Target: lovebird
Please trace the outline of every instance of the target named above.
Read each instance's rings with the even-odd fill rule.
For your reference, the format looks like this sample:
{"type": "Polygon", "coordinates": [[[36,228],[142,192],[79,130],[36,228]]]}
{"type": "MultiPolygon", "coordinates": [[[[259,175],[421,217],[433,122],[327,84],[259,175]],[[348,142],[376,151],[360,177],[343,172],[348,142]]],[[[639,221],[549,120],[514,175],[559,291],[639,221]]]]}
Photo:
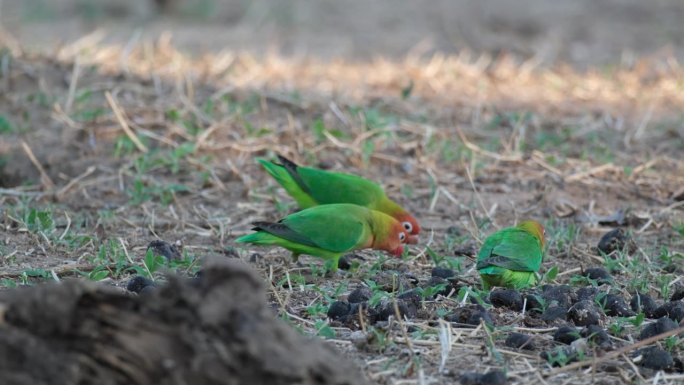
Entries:
{"type": "Polygon", "coordinates": [[[483,288],[486,290],[493,286],[521,289],[534,285],[537,281],[536,274],[541,266],[545,241],[545,230],[542,225],[534,221],[528,220],[520,223],[516,226],[502,229],[487,237],[478,254],[476,267],[479,272],[483,282],[483,288]]]}
{"type": "Polygon", "coordinates": [[[261,159],[258,160],[266,170],[294,199],[300,208],[304,209],[319,205],[338,203],[351,203],[382,212],[393,217],[402,224],[407,234],[406,243],[414,244],[418,242],[418,236],[420,229],[418,221],[401,206],[387,197],[381,186],[367,179],[354,175],[344,173],[327,171],[319,169],[299,166],[285,157],[278,155],[280,163],[276,163],[261,159]]]}
{"type": "Polygon", "coordinates": [[[340,256],[355,250],[370,248],[384,250],[397,257],[402,256],[407,235],[402,224],[384,213],[353,204],[331,204],[315,206],[289,215],[276,223],[268,222],[254,222],[252,230],[257,231],[239,238],[235,242],[263,245],[276,245],[290,250],[295,262],[300,254],[304,254],[324,258],[330,270],[336,271],[340,256]]]}

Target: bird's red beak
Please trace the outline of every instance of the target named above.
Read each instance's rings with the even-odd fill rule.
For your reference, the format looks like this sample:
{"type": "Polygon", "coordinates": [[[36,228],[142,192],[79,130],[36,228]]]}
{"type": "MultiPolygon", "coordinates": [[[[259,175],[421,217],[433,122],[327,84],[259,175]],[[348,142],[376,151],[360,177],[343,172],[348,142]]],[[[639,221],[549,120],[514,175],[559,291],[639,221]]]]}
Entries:
{"type": "Polygon", "coordinates": [[[392,255],[396,257],[400,257],[403,255],[404,247],[405,246],[401,245],[395,249],[391,252],[392,255]]]}
{"type": "Polygon", "coordinates": [[[408,235],[407,240],[406,238],[406,243],[409,244],[417,244],[419,240],[419,236],[417,235],[408,235]]]}

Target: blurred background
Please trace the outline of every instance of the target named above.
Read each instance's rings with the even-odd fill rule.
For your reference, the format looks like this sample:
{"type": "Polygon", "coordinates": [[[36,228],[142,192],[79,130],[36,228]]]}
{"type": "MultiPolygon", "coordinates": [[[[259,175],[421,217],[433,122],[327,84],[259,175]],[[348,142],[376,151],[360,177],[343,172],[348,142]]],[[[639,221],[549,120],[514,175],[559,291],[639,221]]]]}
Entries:
{"type": "Polygon", "coordinates": [[[0,0],[0,24],[28,50],[42,50],[70,42],[96,30],[104,32],[104,41],[126,43],[158,38],[162,32],[171,31],[174,44],[181,50],[196,54],[208,51],[226,50],[246,52],[257,55],[273,51],[286,56],[313,56],[324,59],[343,57],[365,60],[378,56],[402,57],[409,53],[428,55],[435,52],[455,53],[467,49],[475,53],[510,53],[523,60],[533,58],[543,65],[567,62],[577,66],[596,65],[600,66],[628,62],[637,57],[659,55],[683,58],[684,18],[684,1],[676,0],[486,0],[442,0],[420,1],[393,0],[357,1],[322,0],[315,1],[284,0],[0,0]]]}

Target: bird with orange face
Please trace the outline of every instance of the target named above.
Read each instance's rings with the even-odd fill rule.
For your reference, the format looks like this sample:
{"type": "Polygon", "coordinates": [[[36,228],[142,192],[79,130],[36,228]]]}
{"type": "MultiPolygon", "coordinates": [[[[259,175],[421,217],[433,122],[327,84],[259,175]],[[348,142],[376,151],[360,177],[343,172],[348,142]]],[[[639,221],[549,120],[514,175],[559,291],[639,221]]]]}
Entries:
{"type": "Polygon", "coordinates": [[[520,223],[516,226],[502,229],[487,237],[478,254],[476,267],[482,279],[485,291],[493,286],[521,289],[534,285],[537,281],[537,273],[541,266],[545,243],[545,229],[540,223],[529,220],[520,223]]]}
{"type": "Polygon", "coordinates": [[[316,256],[325,259],[329,271],[336,271],[341,256],[352,251],[369,248],[386,251],[397,257],[402,256],[407,235],[403,225],[395,219],[381,212],[352,204],[329,204],[312,207],[289,215],[277,222],[254,222],[253,233],[238,238],[235,242],[262,245],[276,245],[290,250],[295,261],[302,254],[316,256]]]}
{"type": "Polygon", "coordinates": [[[418,242],[418,235],[421,229],[418,221],[401,206],[387,197],[383,189],[377,184],[364,178],[346,173],[334,172],[313,168],[300,166],[282,156],[278,156],[280,164],[261,159],[258,160],[266,170],[295,200],[300,208],[304,209],[320,205],[339,203],[349,203],[363,206],[369,209],[382,212],[394,218],[401,223],[407,236],[404,243],[414,244],[418,242]]]}

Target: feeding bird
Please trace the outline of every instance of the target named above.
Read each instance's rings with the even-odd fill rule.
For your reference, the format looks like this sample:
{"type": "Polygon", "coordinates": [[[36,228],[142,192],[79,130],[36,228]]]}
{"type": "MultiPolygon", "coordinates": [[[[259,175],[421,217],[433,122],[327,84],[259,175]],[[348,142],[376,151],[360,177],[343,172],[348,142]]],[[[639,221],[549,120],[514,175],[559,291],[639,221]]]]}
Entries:
{"type": "Polygon", "coordinates": [[[537,281],[536,274],[541,266],[545,242],[545,230],[541,224],[535,221],[528,220],[520,223],[516,226],[502,229],[487,237],[478,254],[476,267],[483,281],[483,288],[486,290],[493,286],[521,289],[534,285],[537,281]]]}
{"type": "Polygon", "coordinates": [[[370,248],[380,250],[384,250],[397,257],[402,256],[407,235],[402,224],[384,213],[353,204],[330,204],[316,206],[291,214],[276,222],[254,222],[253,233],[238,238],[235,242],[263,245],[276,245],[290,250],[295,262],[300,254],[304,254],[324,258],[330,271],[336,271],[340,256],[355,250],[370,248]]]}
{"type": "Polygon", "coordinates": [[[261,159],[258,160],[266,170],[295,200],[300,208],[304,209],[320,205],[338,203],[351,203],[382,212],[393,217],[401,223],[407,234],[406,243],[414,244],[418,242],[418,235],[421,229],[418,221],[401,206],[387,197],[381,186],[367,179],[352,174],[328,171],[315,168],[299,166],[285,157],[278,155],[280,163],[276,163],[261,159]]]}

